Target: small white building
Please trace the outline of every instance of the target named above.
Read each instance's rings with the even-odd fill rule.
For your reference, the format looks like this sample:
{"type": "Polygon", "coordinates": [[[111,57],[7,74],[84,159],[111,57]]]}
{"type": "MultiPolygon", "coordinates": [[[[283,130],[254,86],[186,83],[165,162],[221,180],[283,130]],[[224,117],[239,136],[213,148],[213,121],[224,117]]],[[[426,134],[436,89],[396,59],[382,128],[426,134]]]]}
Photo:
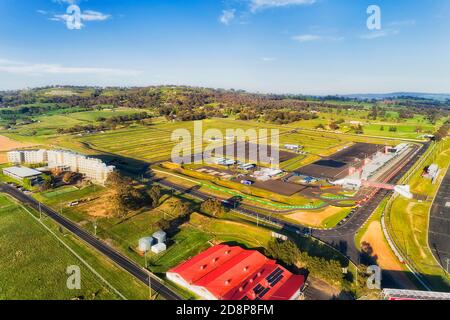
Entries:
{"type": "Polygon", "coordinates": [[[258,171],[255,171],[253,175],[257,180],[262,181],[266,181],[271,179],[274,177],[279,175],[283,173],[283,171],[279,169],[263,168],[258,171]]]}
{"type": "Polygon", "coordinates": [[[167,238],[166,232],[160,230],[156,232],[152,234],[152,236],[156,243],[165,243],[167,238]]]}
{"type": "Polygon", "coordinates": [[[301,148],[301,146],[292,144],[286,144],[285,147],[285,149],[295,151],[299,151],[301,148]]]}
{"type": "Polygon", "coordinates": [[[15,166],[17,167],[11,167],[3,169],[3,174],[16,180],[21,181],[25,181],[23,180],[28,179],[32,182],[36,181],[42,174],[41,172],[36,170],[25,167],[19,167],[15,166]]]}
{"type": "Polygon", "coordinates": [[[152,237],[144,237],[139,240],[139,251],[144,252],[144,253],[150,251],[154,240],[152,237]]]}
{"type": "Polygon", "coordinates": [[[162,243],[157,243],[159,244],[156,244],[151,247],[151,251],[156,254],[162,253],[163,252],[167,250],[167,248],[166,244],[162,243]]]}
{"type": "Polygon", "coordinates": [[[428,169],[427,172],[428,177],[433,180],[436,179],[439,174],[440,170],[437,164],[431,164],[428,169]]]}
{"type": "Polygon", "coordinates": [[[239,169],[244,170],[250,170],[256,168],[256,164],[249,163],[247,164],[243,164],[239,166],[239,169]]]}

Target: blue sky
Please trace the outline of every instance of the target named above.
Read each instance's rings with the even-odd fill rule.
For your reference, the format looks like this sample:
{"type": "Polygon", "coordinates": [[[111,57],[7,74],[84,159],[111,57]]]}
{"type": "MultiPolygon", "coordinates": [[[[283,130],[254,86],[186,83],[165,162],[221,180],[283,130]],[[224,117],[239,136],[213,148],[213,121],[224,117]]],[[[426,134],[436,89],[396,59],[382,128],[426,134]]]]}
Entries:
{"type": "Polygon", "coordinates": [[[258,92],[330,94],[406,91],[450,93],[450,1],[444,0],[191,0],[108,0],[0,0],[0,90],[59,84],[86,85],[140,85],[173,84],[242,89],[258,92]],[[381,30],[369,30],[366,25],[368,5],[377,4],[381,10],[381,30]],[[69,30],[67,8],[74,4],[80,8],[81,19],[79,24],[69,30]]]}

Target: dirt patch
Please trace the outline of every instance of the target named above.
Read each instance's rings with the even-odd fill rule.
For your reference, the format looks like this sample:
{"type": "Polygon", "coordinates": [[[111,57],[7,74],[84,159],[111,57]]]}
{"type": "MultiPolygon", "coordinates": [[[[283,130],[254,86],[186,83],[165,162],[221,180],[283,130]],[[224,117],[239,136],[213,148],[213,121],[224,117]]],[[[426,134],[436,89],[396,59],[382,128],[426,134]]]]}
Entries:
{"type": "Polygon", "coordinates": [[[321,226],[324,220],[340,212],[342,208],[330,206],[326,208],[318,211],[301,211],[285,216],[300,223],[315,227],[321,226]]]}
{"type": "Polygon", "coordinates": [[[0,152],[0,164],[8,163],[7,162],[7,156],[5,152],[0,152]]]}
{"type": "Polygon", "coordinates": [[[113,210],[111,202],[112,191],[107,191],[98,198],[92,201],[83,204],[79,206],[79,209],[88,215],[94,217],[108,217],[112,216],[113,210]]]}
{"type": "Polygon", "coordinates": [[[0,136],[0,152],[2,152],[9,151],[14,149],[21,148],[31,147],[34,145],[32,144],[19,142],[11,139],[4,136],[0,136]]]}
{"type": "Polygon", "coordinates": [[[363,242],[369,243],[373,251],[372,256],[376,257],[376,263],[396,282],[406,289],[416,289],[415,285],[411,281],[405,273],[402,265],[384,240],[384,236],[381,224],[379,221],[373,221],[368,228],[361,240],[363,242]]]}
{"type": "Polygon", "coordinates": [[[330,300],[335,299],[344,300],[351,299],[351,297],[347,295],[341,293],[341,290],[332,286],[326,282],[320,279],[309,276],[308,279],[308,287],[305,293],[305,300],[330,300]]]}
{"type": "Polygon", "coordinates": [[[388,245],[383,239],[384,235],[382,229],[380,221],[373,221],[369,226],[367,230],[361,240],[361,242],[365,242],[369,243],[373,250],[373,256],[377,256],[377,263],[382,269],[396,271],[403,271],[402,266],[395,256],[392,252],[388,245]]]}

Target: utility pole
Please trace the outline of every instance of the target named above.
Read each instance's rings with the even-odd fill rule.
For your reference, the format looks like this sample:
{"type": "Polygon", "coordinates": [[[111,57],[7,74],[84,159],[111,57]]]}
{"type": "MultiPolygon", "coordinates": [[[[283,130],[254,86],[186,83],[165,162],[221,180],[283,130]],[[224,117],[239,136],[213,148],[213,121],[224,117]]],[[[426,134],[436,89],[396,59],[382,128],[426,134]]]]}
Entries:
{"type": "Polygon", "coordinates": [[[41,204],[42,203],[38,202],[39,206],[39,219],[42,220],[42,211],[41,204]]]}

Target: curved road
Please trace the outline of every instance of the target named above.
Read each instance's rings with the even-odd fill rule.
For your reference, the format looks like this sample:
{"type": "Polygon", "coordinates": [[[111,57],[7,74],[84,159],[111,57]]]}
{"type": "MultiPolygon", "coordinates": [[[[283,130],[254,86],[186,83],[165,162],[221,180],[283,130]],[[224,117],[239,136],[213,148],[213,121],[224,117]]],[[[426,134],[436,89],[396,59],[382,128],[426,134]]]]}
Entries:
{"type": "Polygon", "coordinates": [[[38,211],[41,207],[42,212],[49,217],[72,233],[77,237],[96,249],[113,262],[128,272],[140,281],[148,286],[151,279],[151,288],[162,296],[165,300],[182,300],[182,298],[164,284],[155,276],[142,268],[124,256],[108,245],[98,239],[91,234],[82,229],[76,224],[62,216],[52,209],[39,203],[37,200],[6,184],[0,183],[0,192],[5,193],[11,196],[22,203],[27,205],[38,211]]]}

